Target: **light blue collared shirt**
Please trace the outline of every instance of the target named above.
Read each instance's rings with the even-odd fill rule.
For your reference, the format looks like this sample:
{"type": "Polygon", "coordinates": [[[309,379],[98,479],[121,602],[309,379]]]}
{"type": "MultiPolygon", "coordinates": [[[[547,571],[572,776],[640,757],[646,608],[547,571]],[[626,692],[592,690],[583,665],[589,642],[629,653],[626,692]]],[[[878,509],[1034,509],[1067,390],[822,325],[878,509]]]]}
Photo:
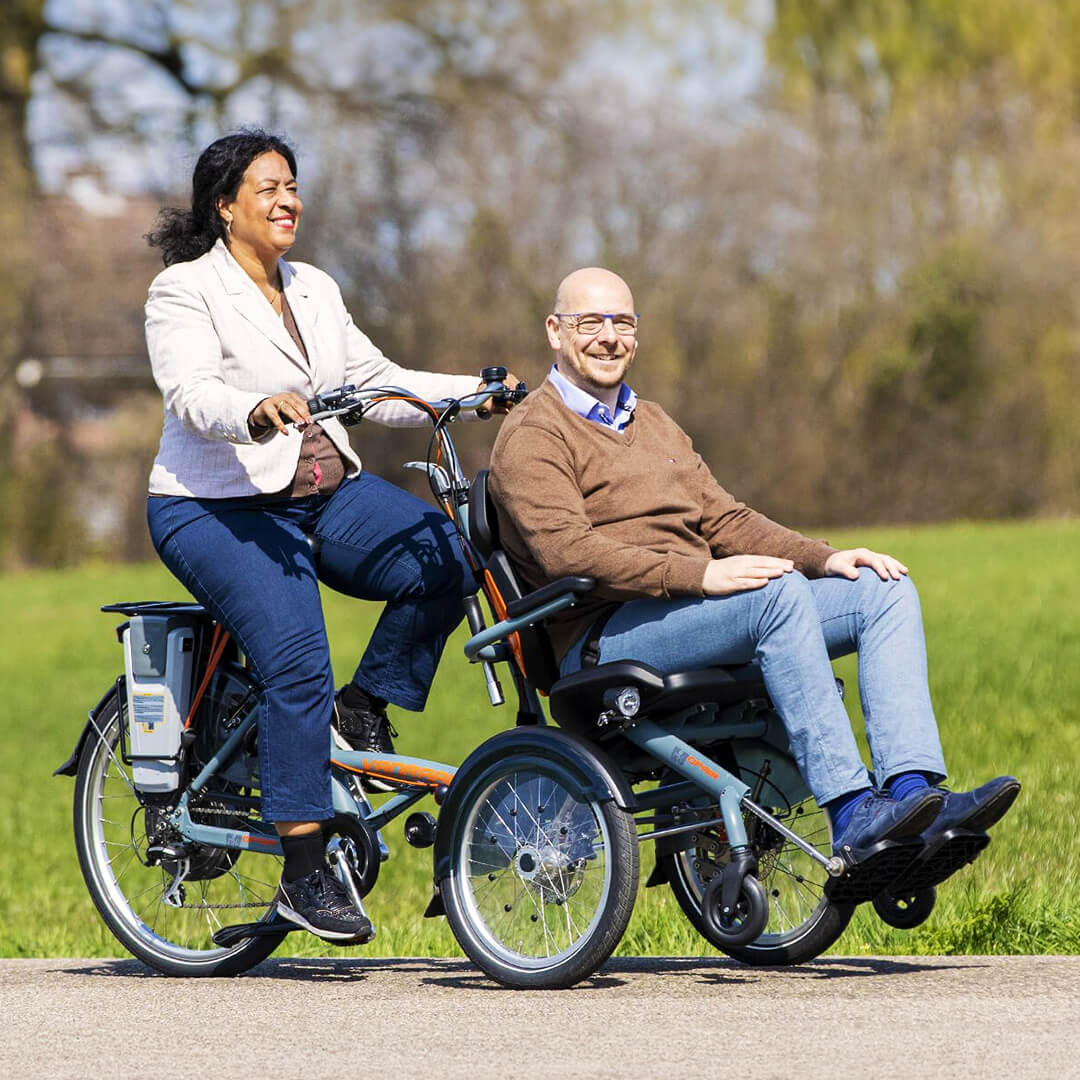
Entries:
{"type": "Polygon", "coordinates": [[[606,405],[590,394],[569,381],[559,371],[554,363],[549,373],[548,378],[568,408],[581,417],[621,432],[629,423],[637,403],[637,394],[624,382],[620,387],[614,416],[610,413],[606,405]]]}

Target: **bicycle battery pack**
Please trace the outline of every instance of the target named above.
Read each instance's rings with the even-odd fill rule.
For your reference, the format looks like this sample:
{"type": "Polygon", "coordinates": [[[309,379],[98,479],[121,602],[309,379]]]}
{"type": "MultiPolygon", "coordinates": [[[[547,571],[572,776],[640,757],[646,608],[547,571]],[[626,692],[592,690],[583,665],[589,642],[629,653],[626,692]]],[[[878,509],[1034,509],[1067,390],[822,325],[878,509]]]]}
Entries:
{"type": "Polygon", "coordinates": [[[195,621],[184,616],[168,615],[136,615],[131,618],[123,633],[127,695],[127,731],[133,783],[138,790],[148,793],[164,793],[176,790],[180,779],[179,751],[182,732],[191,700],[193,667],[195,655],[195,621]]]}

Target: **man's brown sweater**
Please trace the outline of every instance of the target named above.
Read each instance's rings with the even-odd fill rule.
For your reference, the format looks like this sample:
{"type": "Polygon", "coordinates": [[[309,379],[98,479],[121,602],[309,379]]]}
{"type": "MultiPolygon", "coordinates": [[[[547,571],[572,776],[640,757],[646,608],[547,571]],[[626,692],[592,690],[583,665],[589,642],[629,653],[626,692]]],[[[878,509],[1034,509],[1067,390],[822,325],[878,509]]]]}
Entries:
{"type": "Polygon", "coordinates": [[[621,433],[579,416],[566,406],[550,382],[545,382],[505,419],[494,446],[491,461],[491,491],[495,499],[502,544],[529,590],[566,575],[594,576],[598,586],[585,602],[547,621],[556,655],[560,658],[611,603],[642,597],[701,596],[705,569],[710,560],[736,554],[770,555],[790,559],[807,577],[820,577],[833,547],[783,527],[737,501],[716,482],[688,437],[657,403],[639,400],[631,421],[621,433]]]}

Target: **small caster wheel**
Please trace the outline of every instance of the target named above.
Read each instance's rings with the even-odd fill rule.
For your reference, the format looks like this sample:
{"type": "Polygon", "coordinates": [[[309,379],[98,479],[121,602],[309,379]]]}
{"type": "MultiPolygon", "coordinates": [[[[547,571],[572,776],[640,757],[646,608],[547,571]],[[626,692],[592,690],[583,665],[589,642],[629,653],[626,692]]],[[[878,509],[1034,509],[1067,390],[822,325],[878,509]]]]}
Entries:
{"type": "Polygon", "coordinates": [[[902,892],[897,895],[884,892],[873,897],[872,905],[877,915],[887,924],[898,929],[911,929],[921,924],[929,917],[936,903],[936,887],[931,886],[902,892]]]}
{"type": "Polygon", "coordinates": [[[721,907],[721,894],[723,877],[722,873],[714,876],[706,888],[702,901],[702,914],[718,947],[745,945],[757,939],[764,930],[769,918],[769,906],[766,891],[758,879],[750,873],[744,876],[733,912],[724,914],[721,907]]]}

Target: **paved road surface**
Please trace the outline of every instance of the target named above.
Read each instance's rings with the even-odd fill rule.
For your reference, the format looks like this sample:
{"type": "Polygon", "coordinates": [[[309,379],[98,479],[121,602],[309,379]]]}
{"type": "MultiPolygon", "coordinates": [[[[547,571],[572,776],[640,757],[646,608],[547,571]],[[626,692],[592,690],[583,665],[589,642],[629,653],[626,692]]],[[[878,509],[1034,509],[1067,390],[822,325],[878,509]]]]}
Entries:
{"type": "Polygon", "coordinates": [[[596,977],[570,992],[503,991],[462,960],[270,959],[246,977],[221,980],[176,980],[155,976],[134,961],[0,960],[0,1078],[273,1077],[474,1080],[513,1078],[732,1077],[797,1080],[885,1077],[1080,1078],[1080,957],[830,958],[795,969],[758,971],[724,959],[627,959],[611,961],[596,977]]]}

